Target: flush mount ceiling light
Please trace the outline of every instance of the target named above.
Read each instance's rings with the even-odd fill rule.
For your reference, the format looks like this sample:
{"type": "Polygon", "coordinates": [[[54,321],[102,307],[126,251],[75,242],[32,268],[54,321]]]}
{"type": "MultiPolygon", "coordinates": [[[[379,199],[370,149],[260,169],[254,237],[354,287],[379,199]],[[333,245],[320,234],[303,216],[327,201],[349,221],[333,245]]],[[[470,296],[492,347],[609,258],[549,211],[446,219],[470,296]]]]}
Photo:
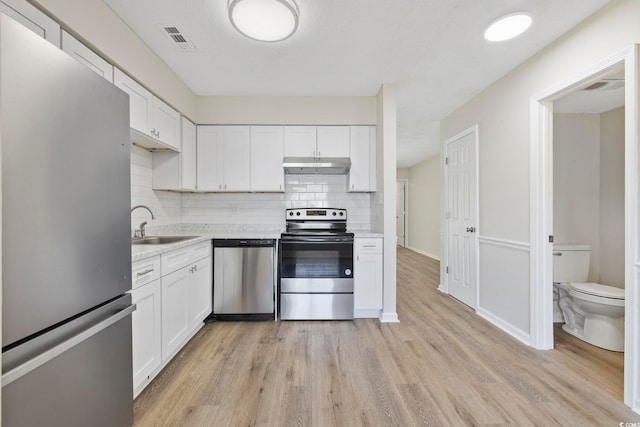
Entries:
{"type": "Polygon", "coordinates": [[[265,42],[275,42],[284,40],[290,37],[296,30],[298,26],[298,9],[296,3],[292,0],[229,0],[228,7],[230,20],[233,26],[243,35],[254,40],[265,42]]]}
{"type": "Polygon", "coordinates": [[[495,42],[507,40],[518,36],[527,30],[531,25],[533,20],[531,16],[525,13],[514,13],[502,17],[491,24],[485,31],[484,36],[486,40],[495,42]]]}

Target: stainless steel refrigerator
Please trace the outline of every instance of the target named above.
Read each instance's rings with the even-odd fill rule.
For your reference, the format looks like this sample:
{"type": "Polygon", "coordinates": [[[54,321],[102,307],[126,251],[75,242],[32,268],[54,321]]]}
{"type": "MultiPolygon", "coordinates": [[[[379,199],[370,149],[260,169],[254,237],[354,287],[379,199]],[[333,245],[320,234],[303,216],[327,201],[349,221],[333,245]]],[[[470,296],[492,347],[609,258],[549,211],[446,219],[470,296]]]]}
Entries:
{"type": "Polygon", "coordinates": [[[129,132],[129,106],[127,96],[114,86],[8,17],[0,14],[0,129],[2,184],[2,426],[130,426],[133,420],[131,314],[135,308],[127,292],[131,287],[129,132]]]}

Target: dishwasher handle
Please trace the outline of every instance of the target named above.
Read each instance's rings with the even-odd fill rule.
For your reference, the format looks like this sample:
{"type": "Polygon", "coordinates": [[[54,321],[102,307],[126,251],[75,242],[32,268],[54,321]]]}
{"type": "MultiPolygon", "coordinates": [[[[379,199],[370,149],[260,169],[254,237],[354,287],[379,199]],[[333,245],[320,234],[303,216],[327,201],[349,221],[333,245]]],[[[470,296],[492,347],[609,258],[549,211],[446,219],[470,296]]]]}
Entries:
{"type": "Polygon", "coordinates": [[[217,247],[275,247],[275,239],[214,239],[213,244],[214,248],[217,247]]]}

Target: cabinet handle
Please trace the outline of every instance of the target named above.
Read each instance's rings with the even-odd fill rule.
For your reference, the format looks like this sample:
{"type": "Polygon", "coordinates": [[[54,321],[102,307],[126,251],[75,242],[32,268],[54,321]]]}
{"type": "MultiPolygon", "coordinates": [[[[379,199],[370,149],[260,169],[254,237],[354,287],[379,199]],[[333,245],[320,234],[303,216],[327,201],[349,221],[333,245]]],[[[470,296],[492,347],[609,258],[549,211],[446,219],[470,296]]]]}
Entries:
{"type": "Polygon", "coordinates": [[[354,184],[352,184],[352,191],[354,188],[354,184]]]}
{"type": "Polygon", "coordinates": [[[225,183],[224,187],[225,191],[227,189],[227,185],[225,183]]]}
{"type": "Polygon", "coordinates": [[[142,272],[138,272],[137,275],[138,278],[154,271],[153,267],[142,272]]]}
{"type": "Polygon", "coordinates": [[[372,244],[368,245],[364,244],[366,245],[362,245],[362,247],[367,248],[374,248],[377,246],[372,244]]]}
{"type": "Polygon", "coordinates": [[[357,258],[357,261],[359,261],[359,255],[355,258],[357,258]]]}
{"type": "Polygon", "coordinates": [[[157,138],[160,139],[160,131],[157,131],[157,138]]]}
{"type": "Polygon", "coordinates": [[[221,191],[222,187],[222,184],[219,184],[219,188],[221,191]]]}

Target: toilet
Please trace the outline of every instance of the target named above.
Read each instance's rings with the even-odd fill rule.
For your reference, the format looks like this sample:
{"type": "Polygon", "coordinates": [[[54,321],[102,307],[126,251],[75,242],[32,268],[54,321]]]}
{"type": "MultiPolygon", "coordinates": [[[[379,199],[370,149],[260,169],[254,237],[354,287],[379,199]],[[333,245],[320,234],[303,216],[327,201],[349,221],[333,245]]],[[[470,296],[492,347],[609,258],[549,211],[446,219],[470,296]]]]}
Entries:
{"type": "Polygon", "coordinates": [[[555,245],[553,253],[554,311],[554,322],[564,321],[563,330],[591,344],[608,350],[620,352],[624,352],[624,330],[625,298],[624,289],[606,285],[587,282],[589,268],[591,248],[587,245],[555,245]]]}

